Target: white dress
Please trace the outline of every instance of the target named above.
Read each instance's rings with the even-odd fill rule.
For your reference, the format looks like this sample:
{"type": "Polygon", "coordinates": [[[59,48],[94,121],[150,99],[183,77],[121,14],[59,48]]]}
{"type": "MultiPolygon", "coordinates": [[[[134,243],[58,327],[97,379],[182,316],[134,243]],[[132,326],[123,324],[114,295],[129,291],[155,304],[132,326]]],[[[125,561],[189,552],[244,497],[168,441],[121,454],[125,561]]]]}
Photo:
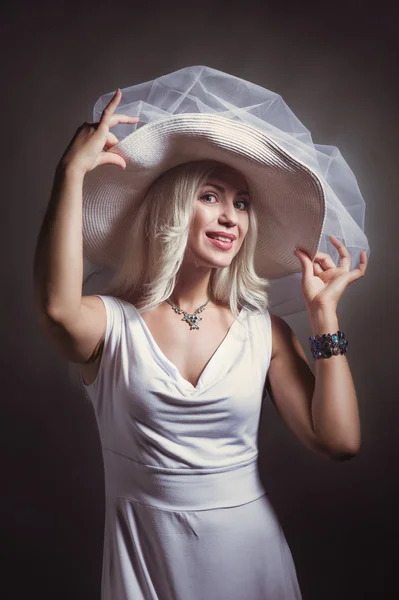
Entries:
{"type": "Polygon", "coordinates": [[[98,374],[93,384],[83,385],[93,405],[99,429],[104,461],[106,502],[101,600],[301,600],[301,594],[291,553],[283,532],[259,478],[257,438],[262,400],[271,354],[271,323],[269,311],[256,314],[244,308],[203,371],[196,387],[182,377],[176,367],[161,351],[142,317],[132,304],[110,296],[98,295],[106,305],[107,323],[103,354],[98,374]]]}

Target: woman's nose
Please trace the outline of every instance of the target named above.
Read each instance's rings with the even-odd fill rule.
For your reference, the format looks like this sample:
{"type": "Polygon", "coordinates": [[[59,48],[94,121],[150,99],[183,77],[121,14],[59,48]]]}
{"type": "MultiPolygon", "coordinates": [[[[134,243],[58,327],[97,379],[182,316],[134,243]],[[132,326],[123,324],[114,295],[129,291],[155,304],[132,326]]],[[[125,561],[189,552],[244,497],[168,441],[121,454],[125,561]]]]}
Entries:
{"type": "Polygon", "coordinates": [[[235,208],[232,203],[229,203],[229,205],[222,205],[221,210],[221,212],[219,216],[219,221],[224,223],[228,221],[231,226],[238,224],[238,216],[235,208]]]}

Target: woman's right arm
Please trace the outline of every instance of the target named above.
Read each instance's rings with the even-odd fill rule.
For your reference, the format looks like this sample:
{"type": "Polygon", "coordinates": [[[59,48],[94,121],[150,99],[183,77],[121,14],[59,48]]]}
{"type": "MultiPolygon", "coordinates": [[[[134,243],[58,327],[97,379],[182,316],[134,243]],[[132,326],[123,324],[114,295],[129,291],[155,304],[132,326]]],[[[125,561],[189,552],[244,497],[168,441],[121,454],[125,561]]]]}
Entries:
{"type": "Polygon", "coordinates": [[[82,295],[83,263],[82,218],[82,192],[84,175],[82,170],[69,166],[60,165],[56,168],[51,196],[38,238],[34,262],[34,279],[36,308],[40,316],[45,316],[55,321],[66,320],[74,320],[81,307],[82,295]]]}
{"type": "Polygon", "coordinates": [[[82,297],[83,255],[82,226],[82,201],[83,175],[81,171],[70,168],[57,167],[51,197],[38,239],[34,262],[34,280],[36,309],[40,326],[64,358],[71,362],[82,363],[90,362],[105,337],[106,323],[105,307],[101,299],[95,296],[82,297]]]}
{"type": "Polygon", "coordinates": [[[83,262],[82,211],[83,179],[86,173],[101,164],[113,164],[121,168],[127,167],[124,159],[116,153],[109,153],[105,151],[117,143],[118,139],[109,131],[110,127],[118,123],[136,123],[138,118],[120,114],[113,114],[121,96],[119,89],[103,112],[98,124],[86,123],[78,129],[56,169],[51,196],[38,238],[34,261],[34,287],[35,305],[39,323],[64,356],[72,362],[88,362],[104,339],[106,326],[106,316],[105,307],[101,299],[96,296],[82,296],[83,262]]]}

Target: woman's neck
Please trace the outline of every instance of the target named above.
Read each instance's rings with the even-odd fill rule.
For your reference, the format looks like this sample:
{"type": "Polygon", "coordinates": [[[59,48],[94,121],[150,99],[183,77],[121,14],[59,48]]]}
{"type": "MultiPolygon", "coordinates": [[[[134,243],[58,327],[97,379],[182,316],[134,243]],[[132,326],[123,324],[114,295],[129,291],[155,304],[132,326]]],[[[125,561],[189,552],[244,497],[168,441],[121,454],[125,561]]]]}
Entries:
{"type": "Polygon", "coordinates": [[[207,302],[210,298],[209,289],[209,285],[212,269],[204,268],[193,268],[189,266],[185,268],[183,266],[179,271],[175,287],[170,298],[179,308],[191,313],[207,302]]]}

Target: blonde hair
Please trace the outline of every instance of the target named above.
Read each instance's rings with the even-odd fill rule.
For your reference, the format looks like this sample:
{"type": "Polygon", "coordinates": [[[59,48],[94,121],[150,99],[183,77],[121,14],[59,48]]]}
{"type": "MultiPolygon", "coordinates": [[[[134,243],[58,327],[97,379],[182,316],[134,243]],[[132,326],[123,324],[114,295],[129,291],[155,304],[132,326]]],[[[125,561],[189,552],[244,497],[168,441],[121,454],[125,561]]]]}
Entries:
{"type": "MultiPolygon", "coordinates": [[[[199,189],[217,167],[225,166],[218,162],[209,160],[202,160],[179,165],[167,171],[158,177],[148,190],[134,217],[127,240],[122,260],[103,294],[123,299],[128,299],[141,312],[149,310],[160,304],[172,295],[187,247],[190,225],[194,212],[199,189]]],[[[249,224],[248,231],[238,252],[227,267],[212,269],[208,291],[210,299],[215,303],[228,305],[236,319],[239,314],[238,307],[246,307],[251,311],[260,312],[268,307],[268,296],[266,289],[269,285],[269,280],[258,276],[255,271],[254,260],[258,229],[255,208],[251,202],[248,208],[249,224]]],[[[75,383],[82,385],[80,367],[70,363],[69,371],[75,383]]]]}
{"type": "MultiPolygon", "coordinates": [[[[128,237],[123,259],[103,294],[123,298],[129,298],[142,313],[156,307],[172,295],[186,250],[191,220],[193,216],[199,188],[204,184],[211,173],[222,164],[215,161],[205,160],[185,163],[177,166],[163,173],[150,187],[134,218],[128,237]]],[[[249,228],[239,251],[229,266],[212,270],[209,285],[209,296],[213,302],[229,306],[236,319],[239,313],[238,306],[244,306],[255,311],[261,311],[268,307],[268,295],[266,291],[269,281],[257,275],[254,268],[254,257],[258,230],[255,208],[251,204],[248,208],[249,218],[249,228]]]]}

